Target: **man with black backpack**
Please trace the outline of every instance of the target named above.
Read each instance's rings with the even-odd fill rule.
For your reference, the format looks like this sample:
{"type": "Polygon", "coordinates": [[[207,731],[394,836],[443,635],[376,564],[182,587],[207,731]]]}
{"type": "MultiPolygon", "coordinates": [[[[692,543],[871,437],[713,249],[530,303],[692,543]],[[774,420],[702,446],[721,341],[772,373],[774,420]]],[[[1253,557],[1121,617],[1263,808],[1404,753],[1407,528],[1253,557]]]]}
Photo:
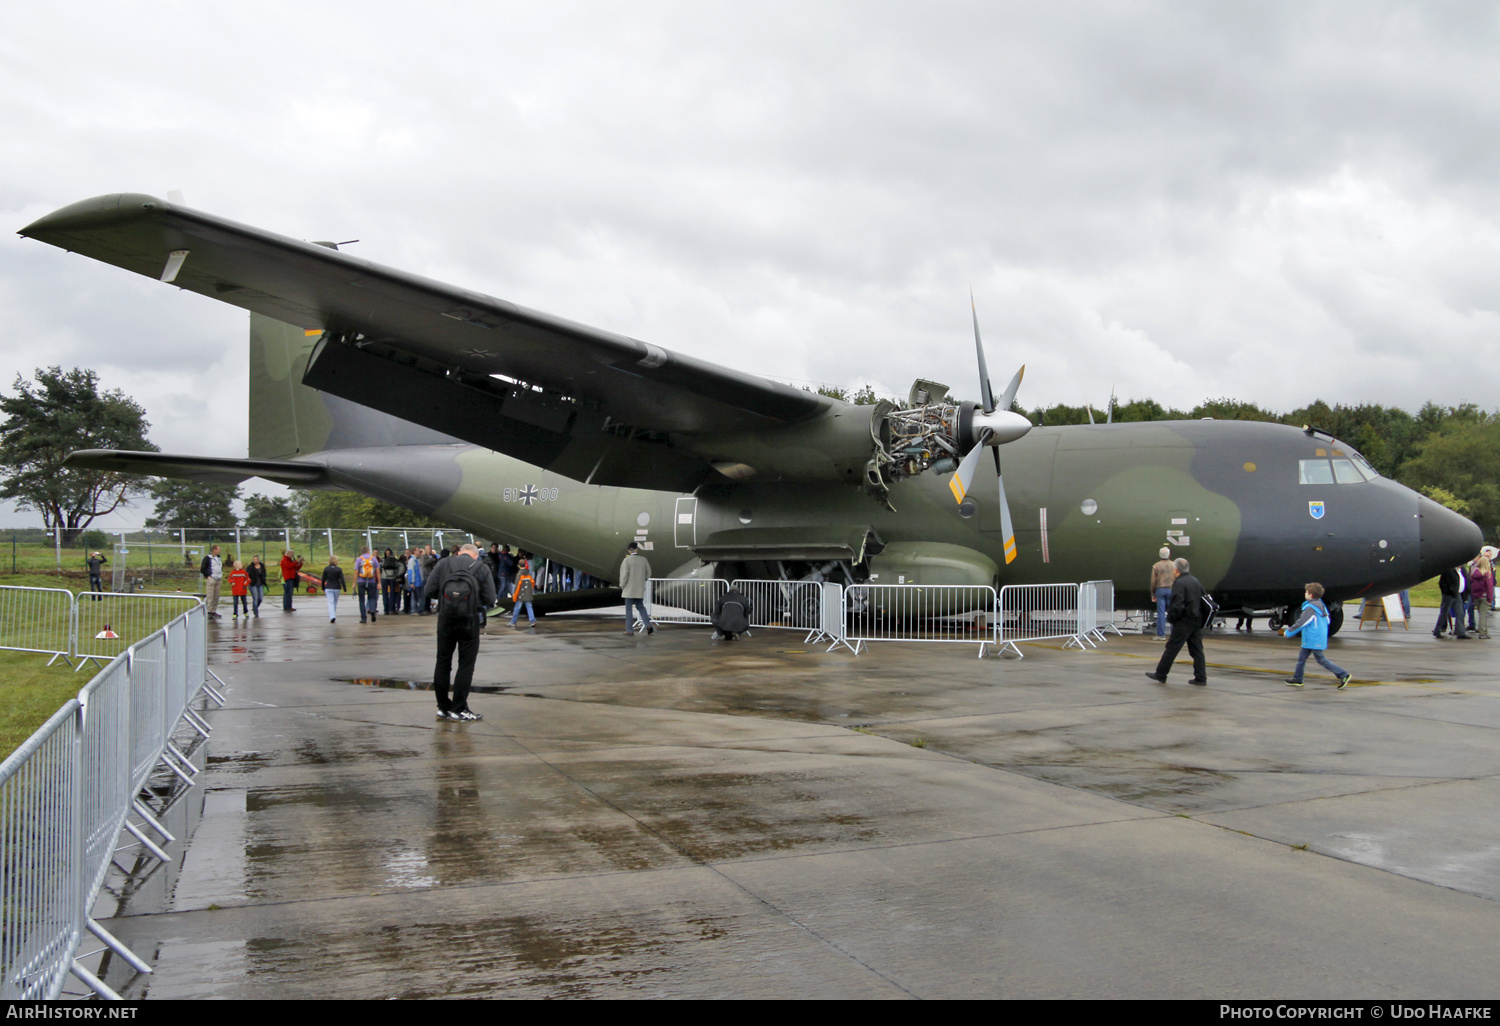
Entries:
{"type": "Polygon", "coordinates": [[[496,603],[493,577],[482,562],[477,546],[471,543],[462,546],[458,552],[440,561],[428,577],[423,590],[424,605],[436,596],[439,603],[437,619],[437,653],[434,674],[434,690],[438,707],[436,719],[468,722],[480,720],[482,716],[469,710],[467,702],[478,652],[480,629],[483,624],[484,611],[496,603]],[[449,684],[455,646],[458,650],[459,664],[450,699],[449,684]]]}

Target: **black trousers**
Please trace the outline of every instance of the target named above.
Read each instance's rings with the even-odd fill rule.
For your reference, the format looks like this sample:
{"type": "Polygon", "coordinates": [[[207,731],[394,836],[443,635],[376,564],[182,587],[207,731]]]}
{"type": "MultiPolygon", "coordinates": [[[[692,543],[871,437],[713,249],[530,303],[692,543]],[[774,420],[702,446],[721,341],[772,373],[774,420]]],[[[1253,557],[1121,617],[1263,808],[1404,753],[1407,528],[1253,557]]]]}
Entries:
{"type": "Polygon", "coordinates": [[[445,712],[462,712],[468,709],[467,699],[471,686],[480,642],[478,626],[445,624],[440,622],[437,628],[437,654],[434,675],[434,689],[439,710],[445,712]],[[452,659],[456,647],[459,663],[456,675],[452,677],[452,696],[450,701],[449,689],[452,659]]]}
{"type": "Polygon", "coordinates": [[[1448,629],[1450,616],[1452,619],[1455,636],[1466,636],[1462,596],[1452,595],[1442,595],[1441,602],[1435,634],[1444,632],[1448,629]]]}
{"type": "Polygon", "coordinates": [[[1158,677],[1166,677],[1185,643],[1192,658],[1195,679],[1206,680],[1206,669],[1205,656],[1202,641],[1203,622],[1183,620],[1172,625],[1172,629],[1156,671],[1158,677]]]}

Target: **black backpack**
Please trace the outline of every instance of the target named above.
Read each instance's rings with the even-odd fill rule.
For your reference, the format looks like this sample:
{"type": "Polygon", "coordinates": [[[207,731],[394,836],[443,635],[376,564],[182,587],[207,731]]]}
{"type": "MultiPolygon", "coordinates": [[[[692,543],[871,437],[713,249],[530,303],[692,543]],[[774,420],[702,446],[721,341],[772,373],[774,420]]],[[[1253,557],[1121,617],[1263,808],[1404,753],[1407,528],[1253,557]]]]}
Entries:
{"type": "Polygon", "coordinates": [[[478,583],[473,576],[470,567],[459,568],[453,567],[442,585],[439,612],[440,622],[452,624],[471,625],[479,620],[481,599],[478,583]]]}

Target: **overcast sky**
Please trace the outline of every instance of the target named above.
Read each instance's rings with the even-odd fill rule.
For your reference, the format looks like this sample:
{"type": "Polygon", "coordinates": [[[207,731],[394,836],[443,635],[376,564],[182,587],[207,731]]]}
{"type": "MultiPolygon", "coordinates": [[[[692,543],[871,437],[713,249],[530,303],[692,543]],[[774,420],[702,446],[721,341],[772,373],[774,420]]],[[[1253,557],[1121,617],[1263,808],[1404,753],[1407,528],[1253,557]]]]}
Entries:
{"type": "MultiPolygon", "coordinates": [[[[808,3],[694,3],[0,4],[0,223],[13,230],[64,204],[101,193],[182,191],[190,206],[304,239],[359,239],[354,254],[753,372],[902,393],[921,375],[978,398],[968,305],[972,285],[997,389],[1025,362],[1024,405],[1148,397],[1183,406],[1224,395],[1286,410],[1316,398],[1403,406],[1474,401],[1493,408],[1500,278],[1500,8],[1491,3],[808,3]]],[[[153,440],[168,452],[246,454],[246,313],[7,233],[0,236],[1,386],[41,365],[87,366],[146,405],[153,440]]],[[[40,522],[0,508],[0,523],[40,522]]]]}

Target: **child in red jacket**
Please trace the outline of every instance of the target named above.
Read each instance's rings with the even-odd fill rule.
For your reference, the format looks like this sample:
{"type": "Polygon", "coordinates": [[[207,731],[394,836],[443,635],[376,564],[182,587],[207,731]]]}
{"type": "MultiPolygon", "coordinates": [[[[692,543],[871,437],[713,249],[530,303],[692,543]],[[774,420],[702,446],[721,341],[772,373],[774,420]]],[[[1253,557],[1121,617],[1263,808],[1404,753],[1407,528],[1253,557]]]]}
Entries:
{"type": "Polygon", "coordinates": [[[250,580],[248,572],[243,568],[242,562],[236,561],[233,565],[233,570],[228,576],[231,587],[233,607],[233,618],[238,619],[241,604],[243,604],[247,619],[251,613],[249,595],[249,588],[250,580]]]}

